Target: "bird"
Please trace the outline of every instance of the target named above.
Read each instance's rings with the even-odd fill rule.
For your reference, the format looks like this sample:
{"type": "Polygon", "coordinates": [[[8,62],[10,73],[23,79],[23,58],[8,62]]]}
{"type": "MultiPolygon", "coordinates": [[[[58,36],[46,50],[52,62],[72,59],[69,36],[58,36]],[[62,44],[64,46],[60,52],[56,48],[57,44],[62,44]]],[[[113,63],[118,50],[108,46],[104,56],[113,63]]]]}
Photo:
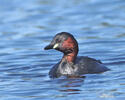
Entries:
{"type": "Polygon", "coordinates": [[[52,40],[50,44],[45,47],[44,50],[54,49],[63,53],[63,56],[61,60],[50,69],[49,74],[50,78],[58,78],[62,76],[72,77],[76,77],[81,76],[85,74],[95,74],[104,72],[110,70],[110,69],[105,66],[100,60],[97,60],[93,58],[91,58],[87,56],[77,56],[79,49],[77,40],[75,39],[73,35],[67,32],[59,32],[61,33],[57,33],[52,40]]]}

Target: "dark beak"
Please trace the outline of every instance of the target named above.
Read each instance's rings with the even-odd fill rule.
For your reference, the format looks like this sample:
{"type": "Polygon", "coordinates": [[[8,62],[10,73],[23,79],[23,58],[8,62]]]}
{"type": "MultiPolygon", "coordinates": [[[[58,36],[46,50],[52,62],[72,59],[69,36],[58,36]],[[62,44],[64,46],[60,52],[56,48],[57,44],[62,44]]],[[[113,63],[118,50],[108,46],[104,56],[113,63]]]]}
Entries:
{"type": "Polygon", "coordinates": [[[45,50],[53,49],[53,45],[51,44],[47,45],[44,49],[45,50]]]}

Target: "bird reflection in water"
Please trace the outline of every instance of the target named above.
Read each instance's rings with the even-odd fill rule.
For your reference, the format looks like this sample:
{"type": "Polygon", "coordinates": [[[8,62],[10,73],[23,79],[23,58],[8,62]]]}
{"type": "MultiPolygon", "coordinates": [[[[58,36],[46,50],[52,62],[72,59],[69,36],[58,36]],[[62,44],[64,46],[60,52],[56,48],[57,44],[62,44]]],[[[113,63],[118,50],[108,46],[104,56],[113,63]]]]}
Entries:
{"type": "Polygon", "coordinates": [[[58,91],[62,92],[66,92],[71,95],[72,94],[80,94],[79,90],[80,91],[82,91],[80,88],[83,84],[85,77],[86,76],[80,76],[76,77],[75,75],[75,77],[71,76],[72,77],[69,76],[65,79],[59,79],[59,81],[57,82],[61,83],[61,88],[62,86],[61,90],[58,91]]]}

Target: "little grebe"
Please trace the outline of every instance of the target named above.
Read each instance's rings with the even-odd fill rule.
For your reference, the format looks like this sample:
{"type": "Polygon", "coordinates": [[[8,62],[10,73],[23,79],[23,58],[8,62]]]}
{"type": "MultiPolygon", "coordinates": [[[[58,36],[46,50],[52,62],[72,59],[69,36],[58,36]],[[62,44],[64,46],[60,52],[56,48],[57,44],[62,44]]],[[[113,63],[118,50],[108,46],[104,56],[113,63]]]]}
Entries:
{"type": "Polygon", "coordinates": [[[64,32],[60,32],[62,33],[58,33],[53,39],[49,45],[44,48],[46,50],[51,49],[55,49],[59,51],[63,52],[64,55],[60,62],[59,62],[50,70],[49,74],[51,78],[56,78],[62,76],[80,76],[84,74],[90,74],[101,73],[109,70],[108,68],[103,65],[101,61],[91,58],[84,56],[77,57],[78,51],[79,51],[78,44],[75,38],[70,33],[64,32]]]}

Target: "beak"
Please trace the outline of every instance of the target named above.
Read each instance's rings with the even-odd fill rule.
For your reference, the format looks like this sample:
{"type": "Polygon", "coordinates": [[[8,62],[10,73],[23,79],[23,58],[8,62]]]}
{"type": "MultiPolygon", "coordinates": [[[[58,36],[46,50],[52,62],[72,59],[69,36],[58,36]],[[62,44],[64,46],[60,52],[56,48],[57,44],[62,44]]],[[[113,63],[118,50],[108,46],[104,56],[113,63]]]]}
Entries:
{"type": "Polygon", "coordinates": [[[57,43],[53,45],[51,44],[47,45],[44,49],[44,50],[55,49],[60,45],[57,43]]]}
{"type": "Polygon", "coordinates": [[[44,48],[44,50],[53,49],[53,45],[50,44],[48,45],[44,48]]]}

